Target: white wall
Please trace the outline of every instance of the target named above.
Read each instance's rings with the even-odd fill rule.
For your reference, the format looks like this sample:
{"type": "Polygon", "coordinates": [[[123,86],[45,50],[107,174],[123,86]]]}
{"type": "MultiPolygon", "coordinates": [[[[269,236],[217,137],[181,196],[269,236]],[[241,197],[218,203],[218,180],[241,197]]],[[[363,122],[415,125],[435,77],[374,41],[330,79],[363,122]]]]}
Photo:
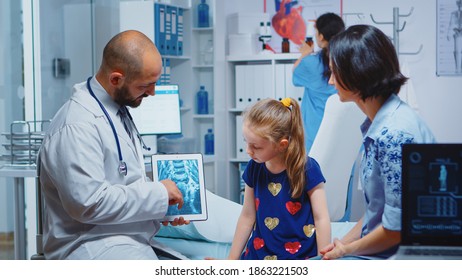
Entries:
{"type": "MultiPolygon", "coordinates": [[[[416,52],[422,43],[423,49],[419,55],[401,55],[400,59],[402,63],[407,62],[409,67],[409,75],[413,84],[419,108],[419,112],[433,131],[439,142],[462,142],[462,130],[459,125],[462,120],[462,111],[459,107],[462,102],[462,76],[454,77],[436,77],[436,0],[389,0],[385,1],[375,0],[343,0],[343,13],[363,13],[363,23],[375,25],[389,35],[393,35],[391,25],[377,25],[372,22],[370,15],[371,13],[376,21],[387,22],[393,22],[393,7],[398,7],[402,15],[407,14],[414,7],[413,14],[409,17],[399,19],[407,22],[404,30],[400,34],[400,52],[416,52]]],[[[229,15],[236,12],[263,12],[263,1],[255,1],[237,0],[235,1],[227,1],[226,14],[229,15]]],[[[348,22],[353,23],[357,22],[354,17],[348,16],[348,22]]]]}
{"type": "Polygon", "coordinates": [[[457,142],[462,143],[462,130],[459,125],[462,120],[462,111],[459,107],[462,103],[462,76],[454,77],[436,77],[436,41],[437,35],[436,20],[436,0],[399,0],[377,1],[355,0],[344,0],[344,13],[359,12],[364,13],[366,24],[372,24],[380,28],[390,35],[392,35],[390,25],[376,25],[371,21],[370,14],[374,16],[375,21],[393,21],[393,7],[399,7],[401,15],[407,14],[414,6],[414,13],[409,17],[399,19],[407,22],[405,29],[400,34],[400,52],[411,52],[416,51],[422,43],[424,48],[420,54],[412,56],[400,56],[400,61],[408,61],[412,81],[414,86],[420,113],[433,131],[439,142],[457,142]]]}

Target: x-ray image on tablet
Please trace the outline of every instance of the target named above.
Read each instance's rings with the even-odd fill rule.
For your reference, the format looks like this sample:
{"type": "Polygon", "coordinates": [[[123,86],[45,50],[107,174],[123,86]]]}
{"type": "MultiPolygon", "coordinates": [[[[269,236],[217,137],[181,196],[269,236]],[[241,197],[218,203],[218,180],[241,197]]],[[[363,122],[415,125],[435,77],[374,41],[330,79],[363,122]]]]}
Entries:
{"type": "Polygon", "coordinates": [[[184,202],[183,206],[180,210],[176,205],[169,206],[166,216],[166,220],[172,221],[175,217],[183,217],[187,220],[193,221],[195,220],[207,220],[206,191],[204,180],[202,154],[165,154],[157,155],[152,155],[152,161],[153,181],[160,181],[166,179],[170,179],[176,183],[183,196],[184,202]]]}

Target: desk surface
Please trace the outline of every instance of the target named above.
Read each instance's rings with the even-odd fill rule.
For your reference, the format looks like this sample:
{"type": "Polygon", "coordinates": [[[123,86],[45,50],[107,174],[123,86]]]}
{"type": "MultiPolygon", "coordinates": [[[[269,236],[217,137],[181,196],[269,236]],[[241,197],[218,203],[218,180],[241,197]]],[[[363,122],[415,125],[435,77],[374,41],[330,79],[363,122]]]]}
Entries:
{"type": "Polygon", "coordinates": [[[0,177],[13,177],[17,178],[24,177],[36,177],[37,175],[36,166],[23,166],[19,167],[13,166],[4,165],[0,166],[0,177]]]}

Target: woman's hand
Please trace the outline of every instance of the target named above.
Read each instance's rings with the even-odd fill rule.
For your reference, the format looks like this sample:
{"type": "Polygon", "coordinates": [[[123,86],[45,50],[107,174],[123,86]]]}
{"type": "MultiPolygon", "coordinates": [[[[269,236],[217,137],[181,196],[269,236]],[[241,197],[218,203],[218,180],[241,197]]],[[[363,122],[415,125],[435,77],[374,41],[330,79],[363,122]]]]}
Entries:
{"type": "Polygon", "coordinates": [[[309,55],[314,52],[314,43],[313,46],[309,46],[306,42],[304,42],[299,46],[299,50],[301,54],[303,57],[309,55]]]}
{"type": "Polygon", "coordinates": [[[321,250],[320,251],[320,252],[323,256],[322,260],[331,260],[340,258],[346,255],[347,254],[346,245],[345,245],[339,240],[334,238],[334,242],[330,244],[321,250]]]}

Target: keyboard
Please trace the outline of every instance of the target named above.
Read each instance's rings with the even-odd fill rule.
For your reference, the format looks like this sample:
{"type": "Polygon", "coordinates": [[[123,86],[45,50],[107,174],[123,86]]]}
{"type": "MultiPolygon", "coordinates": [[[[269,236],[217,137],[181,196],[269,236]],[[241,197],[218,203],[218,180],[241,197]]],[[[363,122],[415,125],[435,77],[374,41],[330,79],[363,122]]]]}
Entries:
{"type": "Polygon", "coordinates": [[[405,254],[408,255],[413,255],[430,256],[434,255],[435,256],[461,256],[462,258],[462,249],[440,248],[431,249],[427,248],[409,248],[405,250],[405,254]]]}

